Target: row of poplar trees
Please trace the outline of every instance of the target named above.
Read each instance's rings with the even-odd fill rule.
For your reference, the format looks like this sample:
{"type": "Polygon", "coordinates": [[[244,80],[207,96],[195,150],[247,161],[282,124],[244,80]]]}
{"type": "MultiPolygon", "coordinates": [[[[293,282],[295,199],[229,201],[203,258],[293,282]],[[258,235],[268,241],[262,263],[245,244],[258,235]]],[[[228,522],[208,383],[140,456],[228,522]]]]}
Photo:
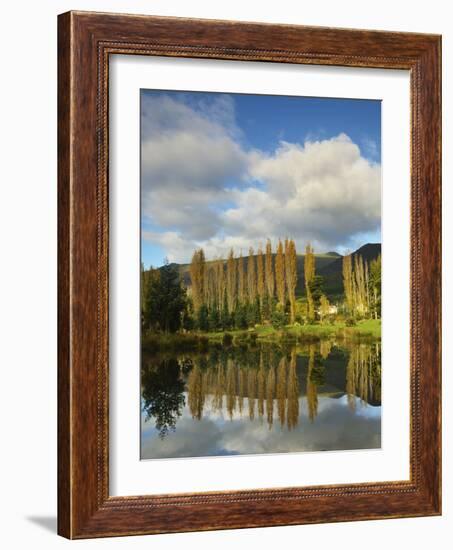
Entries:
{"type": "MultiPolygon", "coordinates": [[[[144,327],[153,327],[164,332],[177,332],[181,327],[190,330],[195,327],[203,331],[234,328],[243,328],[267,321],[280,328],[289,323],[294,324],[301,317],[300,306],[296,312],[297,258],[295,243],[291,238],[279,242],[275,254],[269,239],[263,252],[261,246],[256,253],[250,248],[248,257],[244,258],[241,253],[237,258],[232,248],[227,258],[207,262],[202,247],[194,252],[190,266],[191,285],[187,290],[180,284],[178,271],[168,263],[159,269],[142,270],[142,322],[144,327]]],[[[367,264],[360,255],[348,255],[343,258],[344,309],[350,319],[381,317],[381,256],[367,264]]],[[[304,269],[306,304],[302,315],[312,323],[318,316],[322,323],[336,314],[322,290],[322,277],[316,276],[314,250],[310,244],[305,248],[304,269]]]]}
{"type": "Polygon", "coordinates": [[[346,310],[351,318],[368,318],[372,317],[377,319],[381,317],[381,256],[379,255],[377,259],[373,260],[369,264],[359,255],[346,255],[343,259],[343,280],[346,310]]]}
{"type": "Polygon", "coordinates": [[[260,246],[256,253],[253,248],[249,248],[249,256],[243,259],[242,252],[236,257],[232,248],[226,260],[221,258],[207,263],[202,247],[194,252],[190,266],[191,289],[190,289],[195,317],[202,310],[221,313],[226,310],[233,317],[244,308],[256,308],[256,322],[269,320],[275,310],[284,312],[289,302],[289,322],[294,323],[296,315],[297,255],[294,239],[287,239],[283,242],[279,241],[275,255],[269,239],[264,250],[260,246]]]}

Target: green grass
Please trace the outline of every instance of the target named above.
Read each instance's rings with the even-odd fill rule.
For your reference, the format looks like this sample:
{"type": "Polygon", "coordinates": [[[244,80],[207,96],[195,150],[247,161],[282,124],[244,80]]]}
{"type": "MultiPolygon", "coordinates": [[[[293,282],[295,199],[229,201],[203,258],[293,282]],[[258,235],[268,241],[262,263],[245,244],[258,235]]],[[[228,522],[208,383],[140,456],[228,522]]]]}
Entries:
{"type": "Polygon", "coordinates": [[[254,329],[238,330],[231,330],[224,332],[190,333],[184,334],[156,334],[150,333],[142,335],[142,344],[143,350],[148,352],[167,351],[206,351],[210,344],[220,345],[226,332],[232,336],[232,344],[238,344],[256,341],[267,342],[293,342],[304,343],[334,338],[339,339],[364,340],[373,340],[381,338],[381,320],[362,320],[352,327],[346,327],[345,322],[337,322],[333,325],[329,324],[297,325],[287,326],[282,330],[278,330],[269,325],[257,325],[254,329]]]}
{"type": "MultiPolygon", "coordinates": [[[[381,336],[381,320],[365,320],[357,322],[357,326],[347,327],[344,322],[337,322],[333,325],[327,324],[299,325],[288,326],[282,330],[278,330],[269,325],[258,325],[254,329],[244,330],[233,330],[227,331],[232,335],[234,340],[245,339],[254,331],[257,335],[258,340],[276,340],[292,338],[300,340],[319,340],[332,337],[343,338],[362,338],[379,339],[381,336]]],[[[209,332],[203,334],[211,341],[221,342],[224,332],[209,332]]]]}

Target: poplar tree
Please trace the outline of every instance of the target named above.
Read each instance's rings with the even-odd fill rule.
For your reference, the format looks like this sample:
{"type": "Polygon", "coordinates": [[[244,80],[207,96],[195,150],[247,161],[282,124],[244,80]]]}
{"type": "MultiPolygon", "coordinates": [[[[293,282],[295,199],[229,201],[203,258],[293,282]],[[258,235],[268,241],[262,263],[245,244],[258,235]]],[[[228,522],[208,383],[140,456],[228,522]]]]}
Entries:
{"type": "Polygon", "coordinates": [[[352,268],[352,257],[350,254],[343,257],[343,264],[342,269],[344,290],[346,306],[349,314],[352,316],[354,315],[354,288],[352,268]]]}
{"type": "Polygon", "coordinates": [[[225,281],[224,262],[221,257],[216,263],[216,276],[217,298],[217,304],[219,311],[221,311],[224,303],[225,291],[225,281]]]}
{"type": "Polygon", "coordinates": [[[297,360],[296,351],[293,347],[291,354],[291,359],[289,364],[289,368],[287,382],[287,425],[289,431],[297,426],[299,415],[299,386],[297,374],[297,360]]]}
{"type": "Polygon", "coordinates": [[[280,305],[284,308],[286,303],[285,282],[285,266],[283,248],[282,242],[279,240],[275,262],[275,273],[276,285],[277,297],[280,305]]]}
{"type": "Polygon", "coordinates": [[[248,262],[247,269],[247,276],[248,296],[250,304],[254,304],[257,290],[255,260],[254,251],[252,247],[250,247],[249,252],[248,262]]]}
{"type": "Polygon", "coordinates": [[[216,267],[214,263],[214,265],[210,264],[210,265],[206,267],[206,276],[205,293],[205,297],[204,301],[209,310],[214,309],[216,305],[217,286],[216,283],[216,267]]]}
{"type": "Polygon", "coordinates": [[[194,311],[197,312],[203,304],[205,292],[205,276],[206,272],[205,257],[204,251],[201,247],[193,253],[190,269],[190,275],[192,286],[192,295],[194,311]]]}
{"type": "Polygon", "coordinates": [[[261,245],[258,250],[256,259],[257,271],[257,292],[260,300],[262,306],[266,291],[265,281],[264,264],[264,257],[261,245]]]}
{"type": "Polygon", "coordinates": [[[376,259],[371,261],[370,266],[369,283],[371,298],[373,315],[375,319],[380,318],[381,314],[381,254],[376,259]]]}
{"type": "Polygon", "coordinates": [[[275,283],[273,263],[272,248],[271,242],[268,238],[266,246],[265,263],[265,275],[267,291],[269,298],[272,300],[274,296],[275,287],[275,283]]]}
{"type": "Polygon", "coordinates": [[[290,306],[290,324],[294,324],[296,313],[296,298],[295,293],[297,282],[297,257],[295,244],[293,240],[286,239],[285,244],[285,264],[286,284],[290,306]]]}
{"type": "Polygon", "coordinates": [[[367,293],[365,271],[364,263],[363,258],[359,255],[354,256],[354,292],[355,290],[354,303],[355,308],[361,316],[365,316],[368,310],[367,303],[367,293]]]}
{"type": "Polygon", "coordinates": [[[236,265],[234,257],[234,252],[231,247],[227,262],[227,287],[226,285],[227,293],[227,299],[228,311],[230,314],[234,311],[236,299],[237,291],[237,280],[236,265]]]}
{"type": "Polygon", "coordinates": [[[311,290],[310,285],[315,275],[315,260],[313,247],[308,243],[306,246],[304,262],[304,274],[306,291],[308,311],[308,318],[311,322],[315,319],[314,302],[311,290]]]}
{"type": "Polygon", "coordinates": [[[239,258],[237,262],[238,266],[238,300],[241,305],[246,301],[247,292],[246,281],[246,277],[244,269],[244,262],[243,257],[241,251],[239,258]]]}

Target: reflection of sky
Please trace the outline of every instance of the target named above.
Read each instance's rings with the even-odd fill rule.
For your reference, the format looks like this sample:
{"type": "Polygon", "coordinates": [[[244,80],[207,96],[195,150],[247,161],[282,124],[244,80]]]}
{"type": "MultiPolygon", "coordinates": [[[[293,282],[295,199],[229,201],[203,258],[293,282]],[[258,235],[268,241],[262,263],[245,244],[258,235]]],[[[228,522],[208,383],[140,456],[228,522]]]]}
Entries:
{"type": "Polygon", "coordinates": [[[320,395],[318,399],[318,414],[312,423],[309,418],[306,398],[299,398],[299,418],[298,425],[290,431],[286,426],[281,428],[275,403],[273,425],[270,430],[266,418],[260,419],[257,415],[255,403],[255,420],[249,420],[247,399],[245,399],[242,417],[237,410],[231,419],[226,411],[213,411],[210,407],[206,407],[201,420],[193,420],[188,407],[184,407],[183,413],[177,424],[176,431],[170,432],[164,439],[160,439],[154,425],[154,419],[142,423],[142,458],[160,458],[231,455],[238,454],[253,454],[334,450],[375,449],[381,447],[381,407],[365,406],[359,398],[355,398],[355,409],[350,409],[346,395],[336,398],[320,395]]]}

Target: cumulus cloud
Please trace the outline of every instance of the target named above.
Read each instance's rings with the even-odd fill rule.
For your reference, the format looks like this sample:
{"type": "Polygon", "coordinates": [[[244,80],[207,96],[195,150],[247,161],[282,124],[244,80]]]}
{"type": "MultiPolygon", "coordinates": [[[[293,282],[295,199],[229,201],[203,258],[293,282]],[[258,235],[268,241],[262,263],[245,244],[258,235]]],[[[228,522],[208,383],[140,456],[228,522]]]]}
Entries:
{"type": "Polygon", "coordinates": [[[273,155],[253,154],[253,161],[249,169],[252,177],[264,183],[264,191],[251,188],[236,192],[236,205],[225,212],[224,217],[227,228],[233,233],[259,235],[267,228],[267,233],[276,238],[288,235],[295,238],[299,249],[308,241],[322,249],[335,248],[348,245],[354,235],[378,230],[381,216],[380,166],[370,162],[361,156],[359,147],[343,133],[334,138],[315,142],[306,142],[302,145],[282,142],[273,155]]]}
{"type": "Polygon", "coordinates": [[[258,418],[252,421],[248,419],[248,402],[244,401],[244,408],[242,416],[236,411],[231,421],[226,413],[205,409],[201,420],[195,422],[186,403],[182,413],[182,417],[178,420],[175,432],[171,432],[162,440],[154,426],[154,418],[147,421],[142,420],[142,438],[141,459],[160,458],[257,454],[297,452],[305,452],[381,448],[381,407],[361,407],[358,399],[356,412],[350,410],[346,395],[338,399],[318,395],[318,412],[315,422],[310,422],[306,398],[299,398],[300,415],[298,424],[290,431],[280,428],[277,418],[277,403],[274,411],[275,423],[273,429],[269,429],[266,421],[258,418]]]}
{"type": "Polygon", "coordinates": [[[240,182],[246,171],[247,155],[234,138],[233,123],[227,115],[232,106],[226,98],[221,97],[205,108],[202,115],[191,107],[166,96],[144,96],[142,106],[142,211],[145,218],[162,227],[181,232],[188,239],[208,239],[214,236],[220,228],[219,216],[216,206],[226,199],[225,188],[230,181],[240,182]]]}
{"type": "Polygon", "coordinates": [[[289,236],[295,239],[298,250],[302,250],[309,240],[318,251],[352,249],[361,244],[360,239],[365,235],[379,233],[381,216],[381,166],[366,159],[356,144],[344,133],[329,139],[296,143],[281,141],[274,151],[268,152],[247,148],[235,119],[234,104],[230,96],[219,96],[193,104],[164,95],[145,95],[142,104],[142,211],[144,222],[152,226],[153,230],[143,232],[145,241],[162,246],[171,261],[187,262],[194,248],[202,245],[208,257],[225,256],[230,248],[246,250],[251,246],[256,247],[268,238],[274,241],[289,236]]]}

